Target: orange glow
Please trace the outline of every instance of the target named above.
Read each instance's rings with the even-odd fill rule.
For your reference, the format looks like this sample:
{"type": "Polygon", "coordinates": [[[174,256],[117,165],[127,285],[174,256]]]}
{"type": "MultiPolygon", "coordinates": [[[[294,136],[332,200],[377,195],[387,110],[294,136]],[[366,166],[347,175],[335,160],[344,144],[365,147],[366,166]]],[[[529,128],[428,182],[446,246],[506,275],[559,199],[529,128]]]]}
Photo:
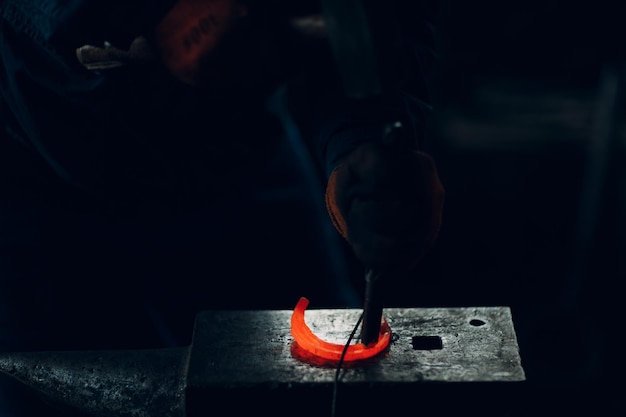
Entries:
{"type": "MultiPolygon", "coordinates": [[[[326,359],[339,361],[345,346],[341,344],[330,343],[322,340],[312,332],[305,322],[304,313],[309,303],[307,298],[301,297],[294,309],[291,319],[291,332],[293,337],[300,347],[312,354],[326,359]]],[[[361,343],[349,345],[343,361],[353,361],[365,359],[372,357],[383,351],[388,346],[391,335],[391,330],[384,316],[381,321],[381,328],[378,340],[375,344],[371,344],[367,346],[361,343]]]]}

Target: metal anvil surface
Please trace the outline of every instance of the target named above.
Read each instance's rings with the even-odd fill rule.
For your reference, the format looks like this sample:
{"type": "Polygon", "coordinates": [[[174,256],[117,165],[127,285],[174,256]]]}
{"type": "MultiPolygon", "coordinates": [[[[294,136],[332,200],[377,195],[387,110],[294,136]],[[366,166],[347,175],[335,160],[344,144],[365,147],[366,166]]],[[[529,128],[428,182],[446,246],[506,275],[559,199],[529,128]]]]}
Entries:
{"type": "MultiPolygon", "coordinates": [[[[0,369],[61,403],[92,416],[177,417],[210,416],[224,409],[231,415],[247,412],[268,412],[274,415],[330,415],[335,378],[337,374],[336,407],[337,415],[371,415],[375,412],[385,412],[454,414],[499,415],[515,400],[516,387],[525,380],[511,313],[509,307],[472,307],[468,308],[388,308],[383,311],[394,335],[387,350],[376,357],[353,363],[344,363],[338,374],[336,365],[309,355],[293,340],[290,331],[291,310],[250,311],[204,311],[197,315],[192,343],[189,347],[141,351],[33,352],[0,355],[0,369]]],[[[305,320],[316,335],[327,341],[345,344],[362,310],[350,309],[312,309],[305,312],[305,320]]]]}

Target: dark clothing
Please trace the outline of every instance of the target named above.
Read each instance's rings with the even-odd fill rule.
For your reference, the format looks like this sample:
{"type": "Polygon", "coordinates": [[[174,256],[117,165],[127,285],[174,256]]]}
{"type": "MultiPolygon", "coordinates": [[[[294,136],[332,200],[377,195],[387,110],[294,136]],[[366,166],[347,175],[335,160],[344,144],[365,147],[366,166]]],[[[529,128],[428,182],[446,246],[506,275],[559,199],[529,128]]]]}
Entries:
{"type": "MultiPolygon", "coordinates": [[[[108,23],[121,18],[117,34],[109,33],[110,25],[84,16],[97,16],[98,1],[56,1],[0,0],[0,345],[0,349],[15,351],[29,350],[143,348],[188,345],[196,312],[205,309],[292,309],[300,296],[307,296],[316,307],[360,307],[360,294],[354,291],[353,280],[359,278],[359,270],[346,243],[333,228],[324,206],[325,179],[335,165],[356,145],[379,135],[385,114],[376,106],[358,112],[346,104],[324,68],[328,61],[303,76],[300,72],[274,88],[239,91],[214,91],[182,85],[157,65],[130,66],[99,72],[89,72],[72,59],[72,51],[85,43],[131,39],[131,27],[149,26],[159,14],[141,2],[110,2],[108,23]]],[[[410,114],[418,124],[424,117],[426,96],[421,92],[406,96],[410,114]]],[[[0,398],[0,416],[23,416],[19,394],[0,398]]],[[[415,56],[431,56],[432,37],[419,37],[415,56]]],[[[428,81],[423,74],[416,75],[421,87],[428,81]]]]}

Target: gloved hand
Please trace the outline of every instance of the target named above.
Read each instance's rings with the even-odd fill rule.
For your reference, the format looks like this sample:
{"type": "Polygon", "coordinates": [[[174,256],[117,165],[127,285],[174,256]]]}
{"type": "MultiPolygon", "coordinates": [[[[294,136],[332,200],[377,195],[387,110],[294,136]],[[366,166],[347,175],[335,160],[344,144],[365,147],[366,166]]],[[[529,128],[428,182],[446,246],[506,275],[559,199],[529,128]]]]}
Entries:
{"type": "Polygon", "coordinates": [[[366,143],[353,150],[332,173],[326,191],[326,203],[329,214],[336,228],[350,244],[357,258],[367,266],[378,268],[405,268],[410,271],[431,247],[439,234],[444,196],[444,189],[439,179],[433,159],[425,152],[397,148],[380,144],[366,143]]]}

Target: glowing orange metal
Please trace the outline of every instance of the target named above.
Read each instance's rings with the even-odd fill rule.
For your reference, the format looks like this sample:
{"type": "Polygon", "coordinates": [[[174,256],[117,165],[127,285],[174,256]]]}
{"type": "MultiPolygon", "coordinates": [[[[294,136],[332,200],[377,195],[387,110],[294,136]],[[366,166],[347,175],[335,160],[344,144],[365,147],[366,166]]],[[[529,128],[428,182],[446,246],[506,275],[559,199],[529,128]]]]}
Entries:
{"type": "MultiPolygon", "coordinates": [[[[309,303],[307,298],[301,297],[294,309],[291,319],[291,332],[298,345],[307,351],[312,354],[326,359],[339,361],[345,346],[341,344],[335,344],[324,341],[315,335],[310,329],[305,322],[304,315],[305,310],[309,303]]],[[[361,343],[349,345],[345,354],[344,361],[352,361],[364,359],[372,357],[384,350],[388,346],[391,335],[391,330],[384,316],[381,321],[381,328],[378,340],[375,344],[371,344],[367,346],[361,343]]]]}

